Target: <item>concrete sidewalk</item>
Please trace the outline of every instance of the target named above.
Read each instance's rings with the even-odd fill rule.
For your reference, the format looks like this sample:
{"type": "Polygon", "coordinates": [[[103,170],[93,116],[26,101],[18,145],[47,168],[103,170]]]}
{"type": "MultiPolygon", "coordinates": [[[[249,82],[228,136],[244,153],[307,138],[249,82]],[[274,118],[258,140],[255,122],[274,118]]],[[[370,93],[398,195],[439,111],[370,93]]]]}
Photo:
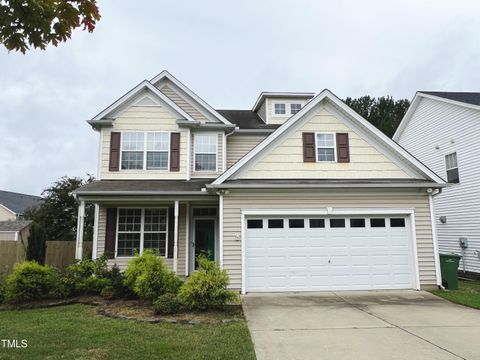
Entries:
{"type": "Polygon", "coordinates": [[[306,359],[367,360],[382,359],[415,360],[480,359],[480,311],[453,304],[426,292],[424,291],[397,291],[338,292],[289,294],[248,294],[242,298],[243,307],[253,339],[258,360],[306,359]]]}

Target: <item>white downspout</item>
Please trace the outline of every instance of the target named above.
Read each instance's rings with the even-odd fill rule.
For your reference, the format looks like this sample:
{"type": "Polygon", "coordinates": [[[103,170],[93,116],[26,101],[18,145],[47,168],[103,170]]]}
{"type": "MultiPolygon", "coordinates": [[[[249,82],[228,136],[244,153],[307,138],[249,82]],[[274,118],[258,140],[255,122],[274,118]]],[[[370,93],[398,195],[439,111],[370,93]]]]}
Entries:
{"type": "Polygon", "coordinates": [[[83,241],[84,229],[85,207],[85,201],[81,201],[78,209],[77,230],[76,247],[76,251],[75,258],[79,260],[83,259],[83,241]]]}
{"type": "Polygon", "coordinates": [[[441,191],[437,189],[429,194],[429,199],[430,217],[432,229],[432,234],[434,250],[435,263],[436,277],[437,286],[442,287],[442,280],[440,266],[439,252],[437,232],[434,209],[433,196],[437,195],[441,191]]]}
{"type": "Polygon", "coordinates": [[[179,273],[178,272],[178,231],[179,225],[178,227],[179,221],[178,222],[179,214],[179,200],[175,200],[174,211],[174,245],[173,252],[174,250],[173,259],[173,266],[175,274],[179,273]]]}

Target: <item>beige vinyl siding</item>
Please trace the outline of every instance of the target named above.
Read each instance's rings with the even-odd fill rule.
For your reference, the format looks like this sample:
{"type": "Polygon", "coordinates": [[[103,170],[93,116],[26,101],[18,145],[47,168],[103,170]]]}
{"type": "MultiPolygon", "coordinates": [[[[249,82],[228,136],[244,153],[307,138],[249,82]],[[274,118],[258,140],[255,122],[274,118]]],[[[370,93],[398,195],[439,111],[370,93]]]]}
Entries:
{"type": "Polygon", "coordinates": [[[328,207],[345,209],[350,208],[414,208],[416,222],[415,226],[419,264],[420,282],[422,287],[434,286],[436,281],[434,255],[428,196],[416,193],[395,193],[368,191],[361,193],[326,193],[310,191],[307,193],[285,194],[279,193],[233,193],[224,196],[224,268],[228,271],[230,278],[230,286],[234,289],[241,290],[241,209],[312,209],[319,208],[324,209],[328,207]]]}
{"type": "Polygon", "coordinates": [[[14,231],[9,231],[1,232],[0,230],[0,241],[15,241],[16,232],[14,231]]]}
{"type": "Polygon", "coordinates": [[[0,206],[0,221],[15,220],[16,220],[16,215],[12,212],[9,210],[8,210],[2,206],[0,206]]]}
{"type": "Polygon", "coordinates": [[[291,104],[292,103],[298,103],[302,104],[302,108],[306,104],[307,100],[303,99],[279,98],[268,98],[265,100],[266,108],[267,124],[282,124],[292,116],[289,112],[289,108],[287,105],[286,108],[287,113],[285,116],[281,116],[275,115],[274,110],[274,104],[277,103],[291,104]]]}
{"type": "Polygon", "coordinates": [[[307,122],[289,134],[273,149],[243,174],[239,178],[251,179],[260,178],[366,178],[410,178],[408,174],[397,165],[381,153],[372,145],[324,108],[307,122]],[[303,141],[302,132],[313,132],[348,133],[350,145],[350,163],[324,162],[303,162],[303,141]]]}
{"type": "Polygon", "coordinates": [[[187,152],[188,130],[179,128],[176,123],[178,117],[164,107],[160,106],[132,106],[121,114],[115,119],[113,128],[104,128],[101,132],[101,165],[100,167],[102,179],[186,179],[187,173],[187,162],[188,154],[187,152]],[[118,132],[133,131],[155,131],[180,132],[180,171],[174,172],[167,170],[160,171],[156,170],[124,170],[109,172],[110,140],[110,133],[113,131],[118,132]]]}
{"type": "Polygon", "coordinates": [[[201,121],[207,121],[207,118],[196,108],[190,103],[192,102],[187,101],[185,97],[181,96],[180,92],[176,91],[170,86],[167,84],[160,88],[160,91],[173,101],[177,105],[194,119],[201,121]]]}
{"type": "MultiPolygon", "coordinates": [[[[199,171],[195,171],[195,133],[191,133],[191,152],[192,156],[191,161],[191,178],[213,178],[219,176],[224,171],[223,166],[223,160],[224,132],[217,132],[217,172],[199,171]]],[[[196,134],[207,134],[204,132],[199,132],[196,134]]],[[[211,132],[208,133],[211,134],[211,132]]]]}
{"type": "Polygon", "coordinates": [[[264,135],[232,135],[227,137],[227,168],[229,168],[245,155],[256,146],[269,135],[266,134],[264,135]]]}
{"type": "MultiPolygon", "coordinates": [[[[186,242],[186,204],[180,204],[179,209],[179,226],[178,249],[178,260],[177,265],[178,275],[182,276],[185,274],[186,254],[185,242],[186,242]]],[[[106,209],[104,206],[99,206],[98,238],[97,243],[97,256],[99,257],[103,254],[105,249],[106,209]]],[[[117,258],[108,260],[108,265],[112,266],[116,263],[122,271],[126,269],[128,262],[133,258],[117,258]]],[[[166,258],[165,261],[169,269],[173,271],[173,258],[166,258]]],[[[172,204],[168,204],[168,206],[172,206],[172,204]]],[[[173,231],[173,229],[169,229],[169,231],[173,231]]]]}

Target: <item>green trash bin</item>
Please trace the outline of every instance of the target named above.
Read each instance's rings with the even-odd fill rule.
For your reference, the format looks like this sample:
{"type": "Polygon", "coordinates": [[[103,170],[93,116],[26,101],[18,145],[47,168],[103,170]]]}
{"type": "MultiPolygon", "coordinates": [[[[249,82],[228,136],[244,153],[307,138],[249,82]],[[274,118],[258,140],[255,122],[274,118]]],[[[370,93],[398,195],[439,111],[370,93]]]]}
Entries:
{"type": "Polygon", "coordinates": [[[440,254],[440,262],[442,279],[442,283],[444,287],[450,290],[454,290],[458,289],[458,272],[459,262],[462,256],[452,253],[450,254],[440,254]]]}

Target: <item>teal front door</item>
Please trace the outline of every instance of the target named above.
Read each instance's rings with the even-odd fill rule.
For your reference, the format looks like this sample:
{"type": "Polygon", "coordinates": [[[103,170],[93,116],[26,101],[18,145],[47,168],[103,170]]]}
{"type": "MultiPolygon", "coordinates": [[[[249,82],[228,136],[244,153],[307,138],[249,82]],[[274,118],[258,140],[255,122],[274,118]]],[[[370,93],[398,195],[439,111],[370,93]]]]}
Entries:
{"type": "Polygon", "coordinates": [[[216,219],[195,219],[194,235],[195,253],[195,270],[197,267],[197,262],[196,260],[198,255],[203,254],[207,255],[210,260],[215,260],[215,229],[216,219]]]}

